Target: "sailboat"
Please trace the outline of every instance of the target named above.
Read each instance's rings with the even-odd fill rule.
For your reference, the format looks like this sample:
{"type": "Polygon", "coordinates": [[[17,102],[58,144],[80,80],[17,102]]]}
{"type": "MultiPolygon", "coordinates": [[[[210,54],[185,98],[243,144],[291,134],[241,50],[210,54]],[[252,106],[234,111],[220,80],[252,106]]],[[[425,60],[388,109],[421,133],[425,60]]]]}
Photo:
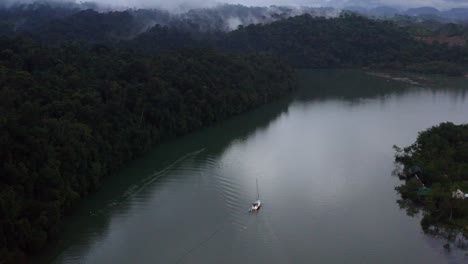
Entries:
{"type": "Polygon", "coordinates": [[[250,209],[249,212],[258,211],[260,208],[262,203],[261,202],[259,198],[259,192],[258,183],[258,179],[256,179],[257,198],[257,200],[253,203],[252,204],[250,209]]]}

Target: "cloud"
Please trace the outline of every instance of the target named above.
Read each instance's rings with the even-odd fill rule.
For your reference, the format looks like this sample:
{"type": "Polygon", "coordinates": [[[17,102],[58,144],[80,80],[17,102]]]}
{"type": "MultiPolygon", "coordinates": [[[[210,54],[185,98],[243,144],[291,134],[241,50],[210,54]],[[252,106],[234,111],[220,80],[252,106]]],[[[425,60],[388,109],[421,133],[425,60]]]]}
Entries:
{"type": "MultiPolygon", "coordinates": [[[[217,4],[216,0],[0,0],[0,6],[5,5],[7,6],[17,4],[27,4],[35,2],[60,3],[78,4],[85,3],[95,3],[101,6],[107,7],[122,8],[157,8],[171,10],[171,11],[184,10],[195,8],[211,7],[217,4]]],[[[229,1],[221,0],[227,2],[229,1]]]]}
{"type": "Polygon", "coordinates": [[[152,8],[157,7],[170,10],[185,9],[209,7],[216,4],[215,0],[97,0],[95,1],[105,5],[125,6],[147,8],[152,8]]]}
{"type": "MultiPolygon", "coordinates": [[[[370,8],[383,5],[387,6],[391,6],[403,8],[414,7],[431,6],[443,9],[458,7],[468,7],[468,0],[238,0],[241,4],[250,5],[260,5],[258,4],[266,5],[270,4],[279,5],[283,4],[290,5],[319,6],[331,6],[335,7],[354,6],[358,6],[370,8]]],[[[235,2],[235,0],[227,0],[231,1],[235,2]]]]}
{"type": "MultiPolygon", "coordinates": [[[[107,6],[128,7],[151,8],[161,8],[171,10],[196,8],[197,7],[210,7],[220,3],[239,4],[250,6],[288,5],[293,6],[310,6],[314,7],[323,6],[339,7],[350,6],[359,6],[369,8],[383,5],[403,8],[427,6],[432,6],[441,9],[445,9],[457,7],[468,7],[468,0],[89,0],[51,0],[57,2],[95,2],[107,6]]],[[[16,3],[28,3],[36,0],[0,0],[1,2],[9,4],[16,3]]]]}

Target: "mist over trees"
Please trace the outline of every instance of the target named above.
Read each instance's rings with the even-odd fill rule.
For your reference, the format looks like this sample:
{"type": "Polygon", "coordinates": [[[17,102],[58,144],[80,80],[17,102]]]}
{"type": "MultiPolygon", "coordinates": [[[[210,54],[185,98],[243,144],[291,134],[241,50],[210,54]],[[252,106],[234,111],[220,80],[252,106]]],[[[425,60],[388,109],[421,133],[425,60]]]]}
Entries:
{"type": "Polygon", "coordinates": [[[365,67],[402,69],[425,73],[440,73],[452,75],[459,75],[465,73],[468,63],[468,51],[466,43],[468,35],[468,28],[462,24],[449,23],[427,20],[421,22],[408,17],[397,17],[390,21],[366,18],[352,13],[333,14],[329,9],[320,8],[296,9],[285,7],[247,7],[239,5],[222,5],[212,9],[198,9],[179,14],[172,14],[166,11],[141,9],[121,11],[99,12],[95,10],[36,4],[37,5],[3,9],[4,15],[0,16],[0,34],[22,36],[47,45],[59,45],[66,42],[99,43],[151,54],[182,48],[211,48],[223,51],[272,54],[283,58],[295,67],[329,68],[334,67],[365,67]]]}
{"type": "MultiPolygon", "coordinates": [[[[213,31],[226,31],[235,30],[238,26],[262,23],[267,23],[303,14],[309,14],[313,16],[335,16],[340,12],[331,8],[291,7],[278,6],[262,7],[248,7],[240,5],[218,5],[212,8],[197,8],[175,13],[162,9],[141,9],[137,8],[120,10],[101,7],[95,4],[89,3],[70,5],[59,5],[47,2],[24,5],[17,5],[7,8],[0,8],[0,18],[3,23],[3,27],[16,32],[32,32],[51,27],[64,27],[56,24],[65,24],[69,26],[74,23],[85,23],[81,20],[93,15],[90,22],[100,23],[96,20],[110,21],[107,23],[112,23],[111,13],[113,17],[130,16],[131,20],[124,22],[132,29],[134,34],[145,31],[155,25],[174,27],[193,27],[202,32],[213,31]]],[[[127,37],[133,37],[132,32],[128,32],[127,37]]]]}
{"type": "Polygon", "coordinates": [[[272,23],[241,26],[236,30],[227,32],[216,32],[208,33],[184,27],[174,28],[156,26],[130,40],[119,42],[121,46],[134,49],[144,53],[156,53],[166,50],[188,46],[208,47],[226,51],[269,54],[281,57],[297,68],[349,68],[360,67],[381,68],[414,71],[424,73],[439,73],[451,75],[459,75],[465,73],[468,67],[468,45],[450,45],[446,43],[422,41],[419,36],[413,34],[413,27],[403,27],[389,21],[371,19],[346,13],[336,17],[315,17],[308,15],[303,15],[277,21],[272,23]]]}
{"type": "Polygon", "coordinates": [[[271,12],[273,8],[250,8],[238,5],[230,6],[220,6],[215,9],[194,10],[175,16],[167,12],[158,10],[136,10],[101,12],[89,9],[83,10],[46,5],[36,5],[2,10],[7,14],[0,17],[0,34],[26,37],[48,45],[59,45],[70,41],[86,43],[101,43],[117,47],[133,49],[142,52],[153,54],[164,51],[190,47],[209,48],[239,52],[267,53],[282,57],[296,67],[369,67],[403,69],[420,72],[449,74],[454,75],[462,74],[466,67],[467,47],[462,43],[466,34],[466,28],[459,24],[442,24],[448,26],[439,26],[443,32],[457,32],[462,36],[458,38],[459,45],[446,45],[445,38],[427,37],[428,29],[411,20],[400,20],[394,23],[383,20],[375,20],[348,13],[335,17],[322,17],[316,8],[308,10],[314,15],[293,16],[292,9],[276,7],[277,13],[270,13],[265,17],[265,11],[271,12]],[[239,26],[236,30],[229,31],[228,21],[239,26]],[[242,26],[251,22],[259,23],[242,26]]]}
{"type": "MultiPolygon", "coordinates": [[[[161,140],[181,135],[240,113],[283,96],[296,87],[293,68],[360,68],[364,67],[400,69],[434,73],[463,74],[468,66],[468,46],[422,41],[413,24],[399,24],[346,13],[337,16],[332,9],[297,9],[284,7],[250,8],[238,5],[220,6],[214,9],[199,9],[177,14],[165,11],[141,9],[105,12],[88,4],[67,6],[36,3],[0,9],[0,160],[0,263],[22,263],[27,257],[38,253],[57,235],[63,218],[81,198],[100,187],[103,181],[125,163],[143,153],[161,140]]],[[[457,27],[454,31],[465,30],[457,27]]]]}

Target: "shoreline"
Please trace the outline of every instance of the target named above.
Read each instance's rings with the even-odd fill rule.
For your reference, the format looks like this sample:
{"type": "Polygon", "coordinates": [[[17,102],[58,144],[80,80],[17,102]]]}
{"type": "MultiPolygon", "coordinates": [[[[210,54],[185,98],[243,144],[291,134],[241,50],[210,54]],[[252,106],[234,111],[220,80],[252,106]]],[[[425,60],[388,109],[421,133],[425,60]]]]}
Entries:
{"type": "MultiPolygon", "coordinates": [[[[400,76],[395,76],[388,72],[380,72],[366,71],[366,74],[373,76],[384,78],[390,80],[396,81],[418,86],[422,85],[422,83],[421,82],[402,75],[400,76]]],[[[420,78],[422,79],[420,80],[426,80],[427,82],[427,79],[420,78]]]]}

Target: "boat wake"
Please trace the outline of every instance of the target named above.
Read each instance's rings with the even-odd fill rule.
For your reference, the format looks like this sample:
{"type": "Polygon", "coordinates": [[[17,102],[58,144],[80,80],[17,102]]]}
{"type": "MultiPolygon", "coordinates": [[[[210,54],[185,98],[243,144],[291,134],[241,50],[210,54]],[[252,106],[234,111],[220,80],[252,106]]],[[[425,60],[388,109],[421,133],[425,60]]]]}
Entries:
{"type": "Polygon", "coordinates": [[[156,181],[169,172],[177,165],[182,162],[191,157],[193,157],[199,154],[205,150],[206,149],[201,149],[187,154],[181,157],[164,168],[160,170],[153,173],[138,183],[129,187],[125,193],[121,196],[122,199],[126,199],[138,193],[149,185],[156,181]]]}

